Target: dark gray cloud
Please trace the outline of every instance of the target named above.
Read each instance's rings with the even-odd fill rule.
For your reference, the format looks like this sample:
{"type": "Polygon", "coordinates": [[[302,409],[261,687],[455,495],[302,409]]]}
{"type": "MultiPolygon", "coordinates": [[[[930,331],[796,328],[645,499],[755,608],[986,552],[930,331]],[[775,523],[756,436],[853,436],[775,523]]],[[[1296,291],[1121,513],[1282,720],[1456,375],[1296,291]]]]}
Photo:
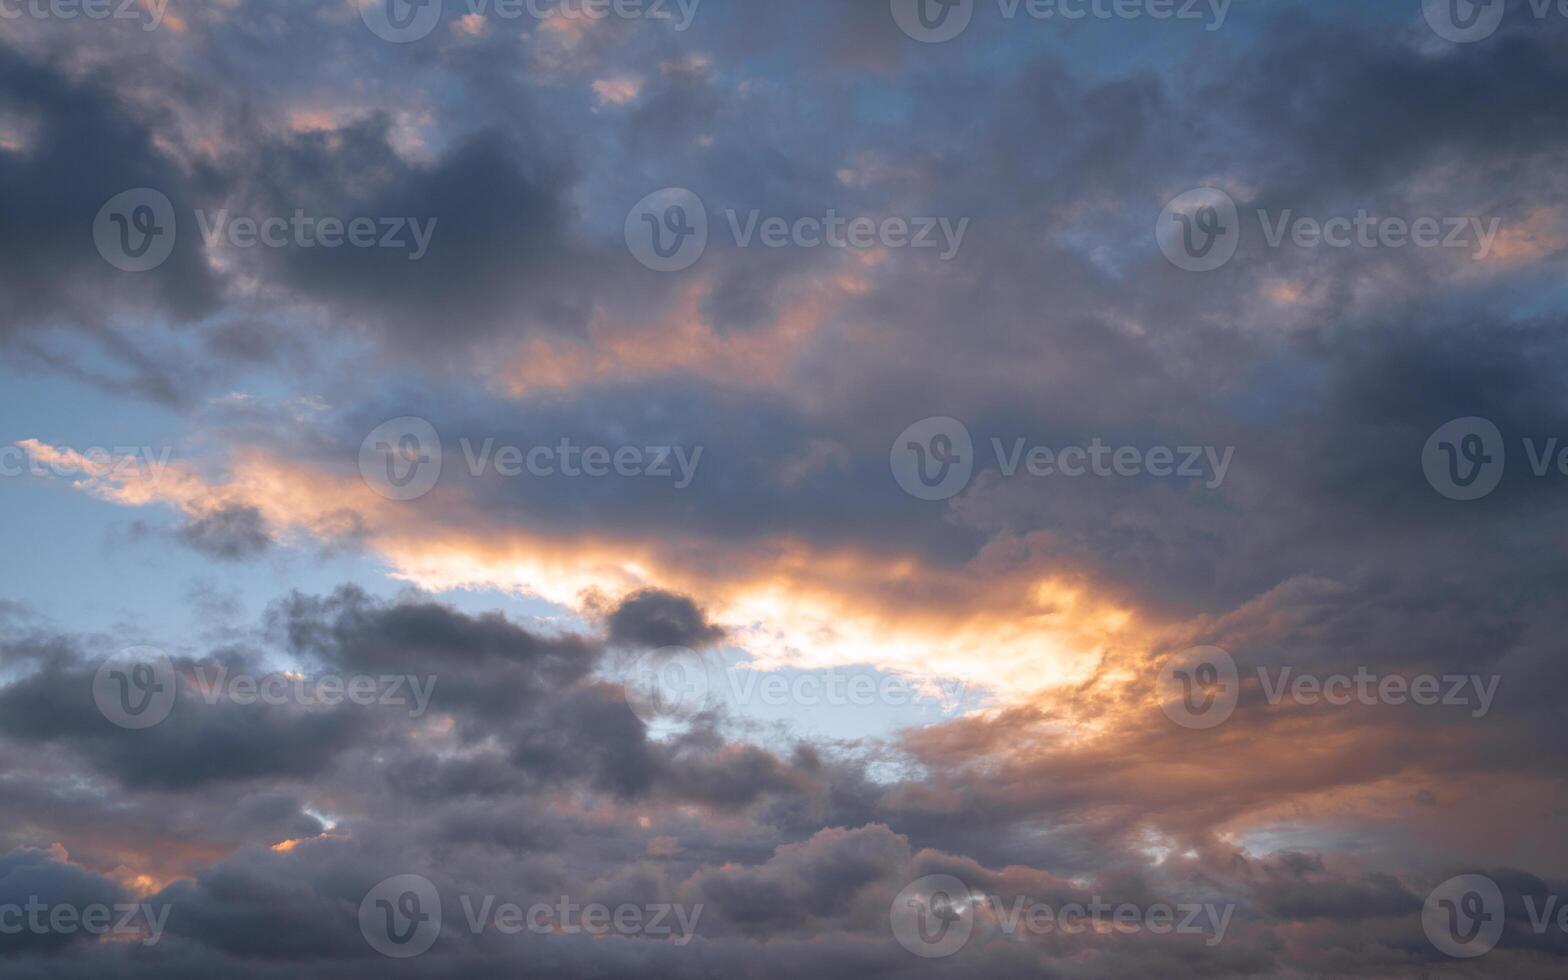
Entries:
{"type": "Polygon", "coordinates": [[[611,642],[653,648],[677,646],[698,649],[715,643],[723,638],[723,631],[707,621],[705,614],[690,598],[656,590],[642,590],[626,597],[609,616],[608,629],[611,642]]]}
{"type": "Polygon", "coordinates": [[[264,554],[273,546],[274,540],[264,518],[255,507],[229,507],[187,520],[176,532],[181,543],[217,559],[231,561],[243,560],[264,554]]]}

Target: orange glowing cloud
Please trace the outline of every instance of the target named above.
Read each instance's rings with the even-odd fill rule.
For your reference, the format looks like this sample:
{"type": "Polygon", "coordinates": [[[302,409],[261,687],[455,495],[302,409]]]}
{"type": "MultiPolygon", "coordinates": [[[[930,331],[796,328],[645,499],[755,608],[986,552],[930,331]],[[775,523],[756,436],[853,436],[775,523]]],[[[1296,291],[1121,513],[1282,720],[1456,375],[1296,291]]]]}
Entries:
{"type": "Polygon", "coordinates": [[[1494,264],[1515,265],[1539,260],[1568,249],[1568,218],[1559,207],[1541,206],[1533,209],[1524,222],[1505,225],[1498,234],[1486,261],[1494,264]]]}
{"type": "MultiPolygon", "coordinates": [[[[206,481],[184,463],[169,463],[157,477],[149,472],[95,473],[76,485],[96,496],[125,506],[169,505],[192,517],[236,506],[255,508],[272,529],[328,541],[353,526],[369,549],[389,563],[392,576],[433,592],[483,588],[537,597],[592,616],[638,589],[657,588],[698,597],[713,620],[765,667],[867,664],[919,679],[954,678],[1008,701],[1026,701],[1048,691],[1083,682],[1139,644],[1146,627],[1131,611],[1095,593],[1070,570],[1052,566],[1045,539],[1030,537],[995,542],[962,566],[938,567],[907,553],[819,545],[783,534],[740,542],[665,533],[570,534],[496,523],[457,490],[443,485],[413,506],[382,499],[358,477],[329,472],[251,448],[235,452],[223,481],[206,481]]],[[[33,442],[32,452],[69,460],[68,452],[33,442]]]]}
{"type": "Polygon", "coordinates": [[[652,324],[626,323],[600,309],[589,324],[586,337],[579,339],[533,338],[502,366],[494,380],[495,387],[514,396],[543,389],[568,388],[588,383],[684,372],[713,380],[771,388],[787,382],[797,358],[820,333],[836,322],[843,299],[868,291],[868,275],[883,258],[870,252],[849,256],[842,271],[824,280],[804,280],[791,293],[791,303],[768,323],[747,331],[722,332],[703,312],[714,285],[705,279],[685,287],[668,313],[652,324]]]}

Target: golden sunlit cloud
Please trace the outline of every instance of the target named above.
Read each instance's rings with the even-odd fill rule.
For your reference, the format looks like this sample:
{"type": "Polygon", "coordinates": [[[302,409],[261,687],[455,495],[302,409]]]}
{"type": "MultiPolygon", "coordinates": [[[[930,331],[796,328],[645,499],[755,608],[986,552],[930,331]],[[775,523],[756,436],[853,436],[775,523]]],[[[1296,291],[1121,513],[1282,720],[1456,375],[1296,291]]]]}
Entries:
{"type": "Polygon", "coordinates": [[[937,567],[909,554],[817,545],[785,535],[734,542],[666,534],[660,536],[563,534],[510,525],[497,526],[460,493],[441,487],[414,508],[383,499],[358,479],[286,461],[254,447],[235,451],[225,480],[208,482],[184,463],[170,463],[158,477],[139,470],[110,473],[62,450],[29,441],[28,450],[59,465],[84,468],[78,488],[124,506],[171,505],[192,518],[238,506],[255,508],[272,528],[310,540],[331,540],[352,526],[370,550],[389,563],[391,576],[432,592],[485,588],[539,598],[591,617],[639,589],[655,588],[693,596],[761,668],[866,665],[920,679],[953,678],[1007,702],[1028,701],[1056,689],[1085,682],[1122,651],[1141,649],[1148,630],[1133,611],[1098,597],[1068,569],[1054,567],[1036,539],[996,540],[963,566],[937,567]]]}

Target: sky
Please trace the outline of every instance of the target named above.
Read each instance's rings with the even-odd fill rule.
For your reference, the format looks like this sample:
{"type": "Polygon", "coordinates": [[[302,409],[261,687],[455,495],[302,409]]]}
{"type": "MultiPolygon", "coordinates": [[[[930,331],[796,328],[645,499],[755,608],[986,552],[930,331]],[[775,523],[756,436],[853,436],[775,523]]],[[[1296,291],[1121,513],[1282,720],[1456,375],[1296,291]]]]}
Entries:
{"type": "Polygon", "coordinates": [[[0,0],[0,541],[0,974],[21,978],[872,977],[1561,977],[1568,955],[1564,684],[1568,370],[1568,6],[1539,0],[274,0],[0,0]]]}

